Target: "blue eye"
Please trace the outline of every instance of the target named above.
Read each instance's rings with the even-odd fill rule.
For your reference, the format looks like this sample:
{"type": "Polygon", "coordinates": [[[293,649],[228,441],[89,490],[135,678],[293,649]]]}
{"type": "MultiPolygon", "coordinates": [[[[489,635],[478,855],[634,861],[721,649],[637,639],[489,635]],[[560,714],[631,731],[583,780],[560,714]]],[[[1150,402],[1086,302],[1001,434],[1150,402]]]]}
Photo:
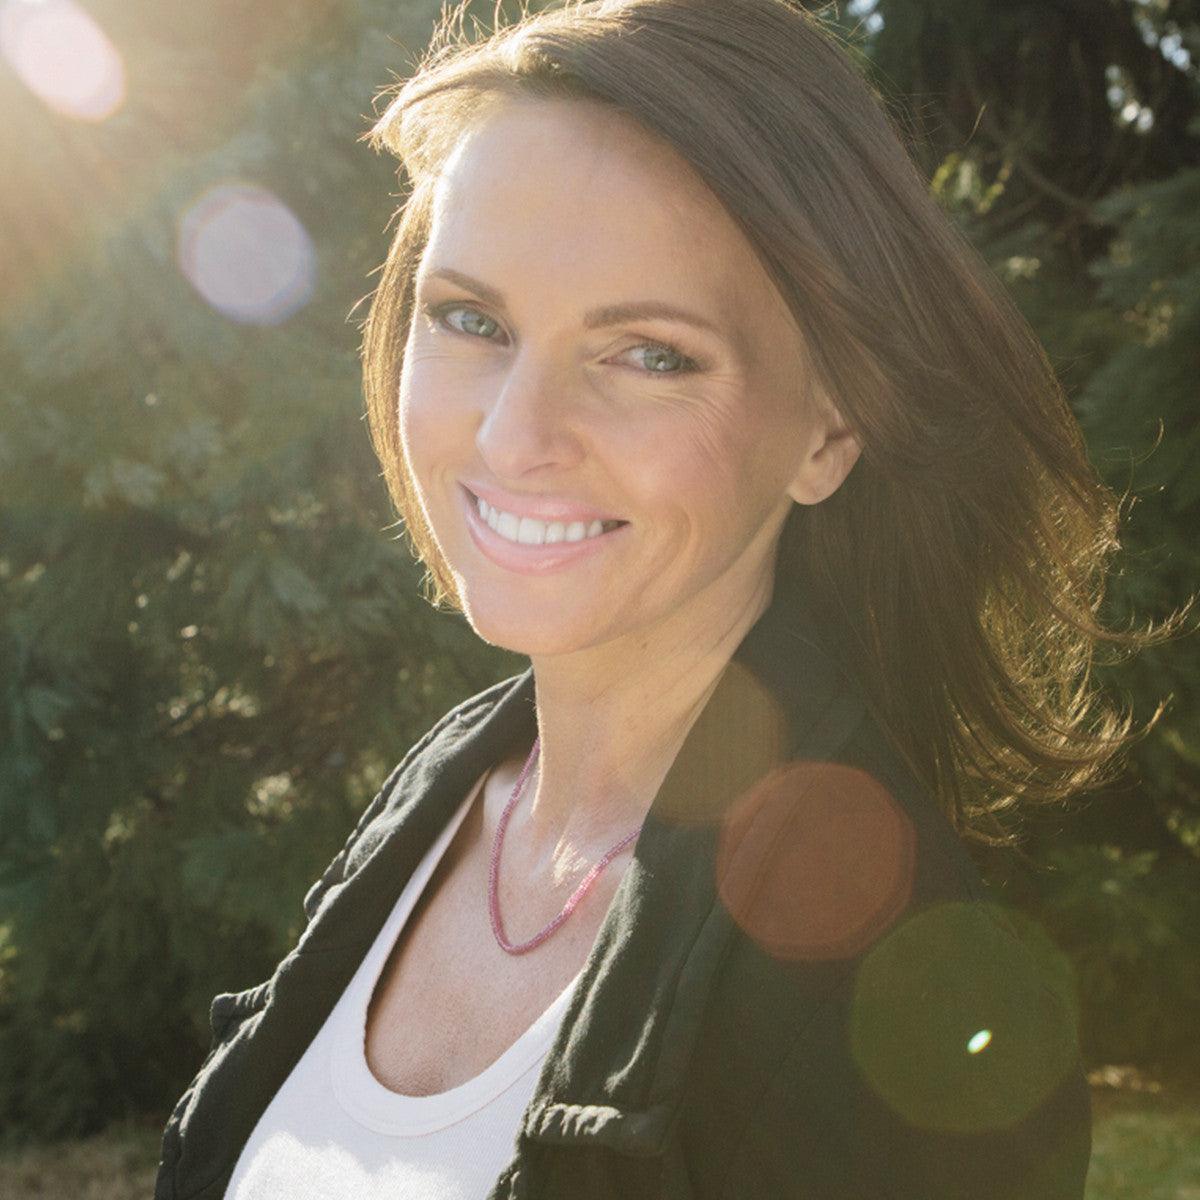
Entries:
{"type": "MultiPolygon", "coordinates": [[[[444,326],[448,324],[445,314],[457,309],[481,318],[485,322],[495,326],[496,322],[486,316],[470,306],[455,302],[435,306],[428,304],[422,306],[422,310],[431,320],[440,325],[444,326]]],[[[454,332],[464,333],[470,336],[476,336],[468,329],[463,329],[450,323],[448,327],[454,332]]]]}
{"type": "MultiPolygon", "coordinates": [[[[421,310],[435,326],[466,336],[491,340],[488,334],[469,328],[473,318],[485,326],[491,326],[499,330],[498,323],[473,306],[456,300],[438,305],[422,304],[421,310]],[[449,321],[448,314],[455,311],[466,313],[465,328],[449,321]]],[[[664,355],[668,362],[675,360],[678,365],[673,369],[652,366],[641,371],[644,375],[679,376],[696,372],[703,368],[698,361],[685,355],[668,344],[656,342],[644,342],[631,347],[626,352],[641,351],[655,357],[651,360],[662,363],[664,355]]]]}
{"type": "Polygon", "coordinates": [[[657,361],[661,362],[663,356],[677,361],[680,365],[674,369],[659,369],[652,366],[647,373],[656,374],[681,375],[691,373],[699,368],[697,362],[668,345],[657,343],[645,343],[631,348],[636,351],[646,351],[652,356],[659,356],[657,361]]]}

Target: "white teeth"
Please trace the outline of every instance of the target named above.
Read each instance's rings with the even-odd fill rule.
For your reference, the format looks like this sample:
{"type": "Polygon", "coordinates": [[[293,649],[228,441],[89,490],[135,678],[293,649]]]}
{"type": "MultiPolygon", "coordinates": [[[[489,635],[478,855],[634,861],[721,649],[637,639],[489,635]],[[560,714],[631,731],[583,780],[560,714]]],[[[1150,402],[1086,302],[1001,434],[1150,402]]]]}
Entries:
{"type": "Polygon", "coordinates": [[[481,517],[494,531],[507,540],[526,545],[551,544],[563,541],[574,542],[597,536],[605,531],[605,523],[597,519],[586,525],[581,521],[575,521],[568,524],[561,522],[544,522],[540,520],[526,517],[519,518],[512,514],[493,508],[482,499],[477,497],[477,507],[481,517]]]}

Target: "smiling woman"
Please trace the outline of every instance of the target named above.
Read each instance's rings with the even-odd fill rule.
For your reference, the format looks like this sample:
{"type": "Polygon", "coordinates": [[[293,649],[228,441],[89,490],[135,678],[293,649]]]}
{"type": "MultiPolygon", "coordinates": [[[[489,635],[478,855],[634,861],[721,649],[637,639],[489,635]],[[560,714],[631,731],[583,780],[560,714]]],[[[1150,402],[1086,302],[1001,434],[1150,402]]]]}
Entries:
{"type": "Polygon", "coordinates": [[[443,17],[428,53],[367,136],[399,157],[409,190],[366,324],[362,359],[372,439],[436,603],[460,610],[479,637],[529,657],[530,669],[462,702],[406,754],[305,901],[306,931],[269,981],[214,1002],[212,1051],[166,1128],[155,1200],[329,1198],[819,1197],[823,1200],[1079,1200],[1087,1173],[1091,1121],[1066,972],[990,898],[964,842],[1016,840],[1005,819],[1098,782],[1134,733],[1087,683],[1099,642],[1135,647],[1165,634],[1110,632],[1095,621],[1118,503],[1092,474],[1075,421],[1031,331],[932,199],[852,61],[816,19],[787,0],[589,0],[549,8],[471,42],[461,7],[443,17]]]}

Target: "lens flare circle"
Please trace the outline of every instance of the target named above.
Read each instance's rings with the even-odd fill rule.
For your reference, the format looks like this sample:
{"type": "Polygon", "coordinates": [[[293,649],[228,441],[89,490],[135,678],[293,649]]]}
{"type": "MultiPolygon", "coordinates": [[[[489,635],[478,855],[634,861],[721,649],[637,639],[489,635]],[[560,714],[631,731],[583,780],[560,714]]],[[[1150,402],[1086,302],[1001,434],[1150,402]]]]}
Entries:
{"type": "Polygon", "coordinates": [[[179,268],[209,305],[233,321],[246,324],[275,325],[284,321],[310,300],[315,286],[316,253],[310,236],[294,213],[271,190],[252,183],[226,182],[210,187],[189,206],[178,223],[177,256],[179,268]]]}
{"type": "Polygon", "coordinates": [[[1018,937],[1005,909],[986,901],[946,901],[917,910],[886,933],[869,951],[857,970],[850,1027],[853,1058],[877,1095],[912,1125],[930,1130],[968,1134],[1001,1131],[1028,1117],[1075,1068],[1078,1034],[1070,995],[1061,989],[1066,976],[1039,963],[1041,955],[1018,937]]]}
{"type": "Polygon", "coordinates": [[[0,0],[0,52],[23,83],[48,106],[68,117],[97,123],[111,116],[122,105],[127,90],[123,57],[93,17],[73,0],[0,0]]]}
{"type": "Polygon", "coordinates": [[[880,781],[860,768],[834,762],[795,760],[781,764],[746,789],[726,814],[717,855],[718,891],[727,910],[744,932],[773,957],[800,962],[845,959],[859,955],[899,918],[912,895],[916,837],[910,817],[880,781]]]}

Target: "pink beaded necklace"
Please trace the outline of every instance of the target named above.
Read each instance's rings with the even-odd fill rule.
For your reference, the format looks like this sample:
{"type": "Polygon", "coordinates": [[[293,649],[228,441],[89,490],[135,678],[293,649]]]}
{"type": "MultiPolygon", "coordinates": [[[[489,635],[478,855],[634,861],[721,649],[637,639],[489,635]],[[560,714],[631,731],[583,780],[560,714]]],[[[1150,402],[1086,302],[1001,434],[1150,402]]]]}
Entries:
{"type": "Polygon", "coordinates": [[[503,835],[512,811],[522,791],[540,747],[540,734],[535,740],[509,800],[499,820],[491,852],[489,878],[489,905],[493,932],[501,948],[511,954],[522,954],[534,948],[551,935],[572,913],[600,873],[616,855],[638,835],[640,828],[636,829],[610,850],[589,870],[560,913],[541,931],[528,941],[518,945],[509,942],[504,934],[498,901],[498,867],[503,835]]]}

